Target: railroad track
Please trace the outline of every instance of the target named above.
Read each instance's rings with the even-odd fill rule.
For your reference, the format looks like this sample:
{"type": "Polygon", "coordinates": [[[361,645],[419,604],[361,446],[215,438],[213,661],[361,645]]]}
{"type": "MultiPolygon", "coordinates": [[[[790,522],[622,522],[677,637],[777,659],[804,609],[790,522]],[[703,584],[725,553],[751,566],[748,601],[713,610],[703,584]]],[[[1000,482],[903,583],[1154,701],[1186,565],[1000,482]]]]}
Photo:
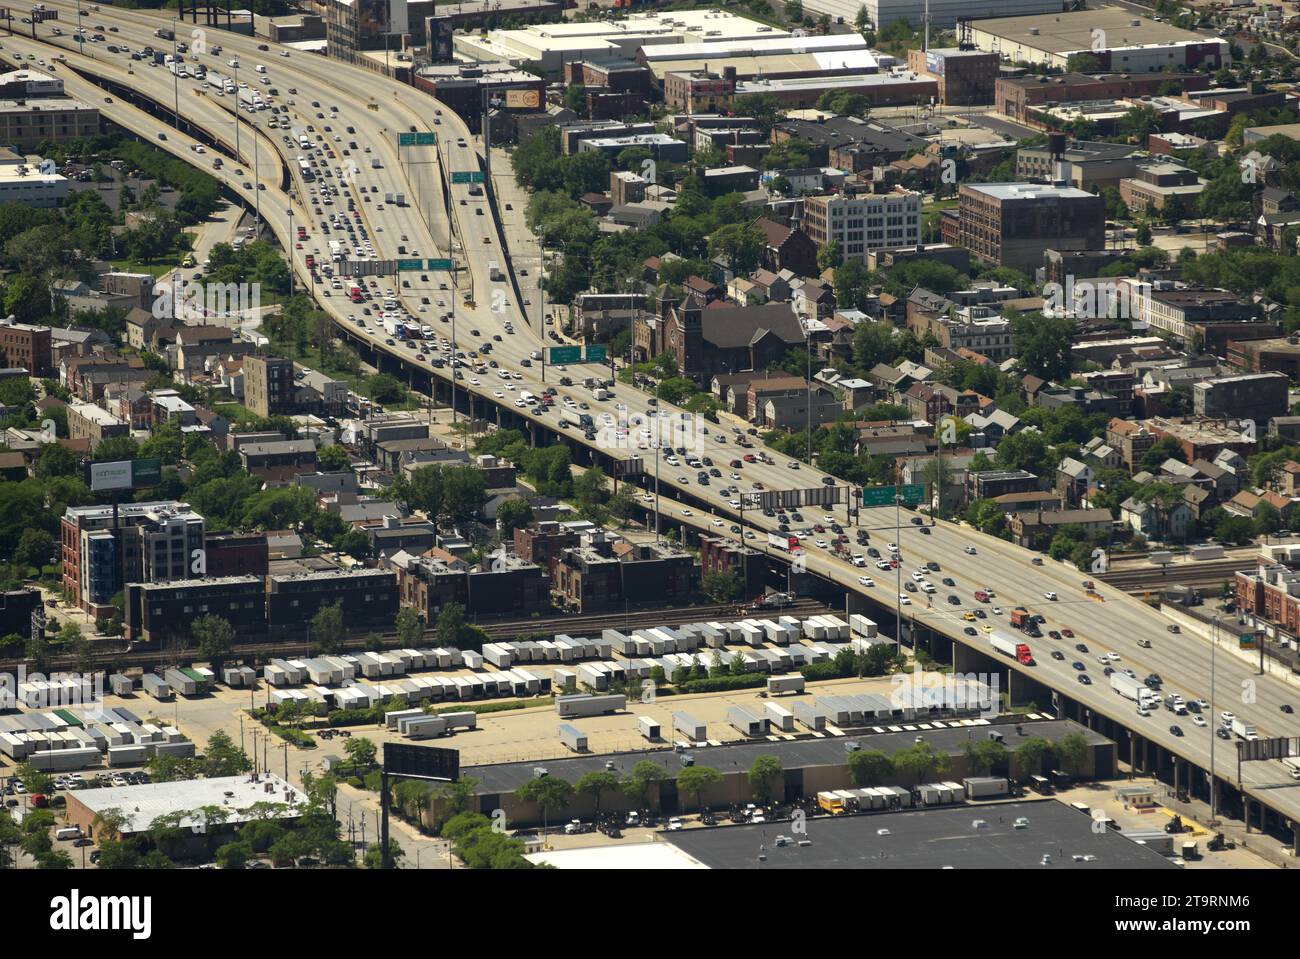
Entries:
{"type": "MultiPolygon", "coordinates": [[[[520,636],[533,634],[586,636],[597,635],[604,629],[633,629],[654,626],[674,626],[710,620],[732,620],[744,616],[794,615],[802,618],[832,612],[826,605],[810,598],[803,598],[786,607],[743,613],[744,605],[738,603],[705,605],[662,609],[630,610],[626,613],[608,613],[477,623],[492,640],[513,640],[520,636]]],[[[93,658],[95,668],[125,669],[139,667],[148,670],[165,662],[187,663],[199,659],[189,650],[148,649],[137,651],[115,651],[96,654],[93,658]]],[[[265,639],[261,641],[236,644],[229,659],[233,661],[267,652],[281,658],[291,658],[311,654],[312,645],[303,641],[278,641],[265,639]]],[[[364,631],[344,642],[344,651],[362,651],[374,648],[376,635],[386,648],[396,643],[396,632],[364,631]]],[[[72,670],[77,667],[70,658],[55,657],[48,671],[72,670]]],[[[21,660],[0,663],[0,672],[17,673],[21,660]]],[[[421,645],[433,644],[430,632],[421,645]]]]}
{"type": "Polygon", "coordinates": [[[1105,585],[1133,594],[1140,594],[1150,589],[1157,589],[1170,585],[1182,585],[1199,587],[1216,586],[1233,580],[1236,571],[1253,568],[1256,564],[1246,558],[1234,560],[1219,560],[1195,565],[1179,564],[1162,570],[1156,567],[1113,571],[1100,578],[1105,585]]]}

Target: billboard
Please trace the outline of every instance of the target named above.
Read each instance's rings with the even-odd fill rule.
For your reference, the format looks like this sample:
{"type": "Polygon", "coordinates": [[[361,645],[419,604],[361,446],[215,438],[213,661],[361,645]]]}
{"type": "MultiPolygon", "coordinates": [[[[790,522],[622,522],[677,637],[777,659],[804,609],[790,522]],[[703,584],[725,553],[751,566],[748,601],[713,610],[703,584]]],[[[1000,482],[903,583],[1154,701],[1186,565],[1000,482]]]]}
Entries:
{"type": "Polygon", "coordinates": [[[136,488],[146,486],[155,485],[161,481],[161,458],[147,458],[134,460],[90,463],[88,483],[92,491],[106,491],[136,488]]]}
{"type": "Polygon", "coordinates": [[[926,71],[936,77],[941,77],[945,75],[946,58],[942,54],[938,54],[933,51],[926,51],[926,71]]]}
{"type": "Polygon", "coordinates": [[[540,109],[541,100],[540,93],[536,88],[530,89],[509,89],[505,91],[505,105],[507,109],[526,109],[535,110],[540,109]]]}
{"type": "Polygon", "coordinates": [[[455,782],[459,779],[459,750],[389,742],[383,745],[383,769],[391,775],[414,778],[433,779],[455,782]]]}

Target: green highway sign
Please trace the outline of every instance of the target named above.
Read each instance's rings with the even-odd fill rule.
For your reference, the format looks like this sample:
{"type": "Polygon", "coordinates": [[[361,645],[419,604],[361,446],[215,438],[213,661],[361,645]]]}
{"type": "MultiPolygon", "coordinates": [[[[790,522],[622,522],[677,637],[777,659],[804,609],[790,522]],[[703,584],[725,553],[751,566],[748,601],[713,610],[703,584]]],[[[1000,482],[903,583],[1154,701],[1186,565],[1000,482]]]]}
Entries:
{"type": "Polygon", "coordinates": [[[427,260],[427,269],[433,271],[450,271],[454,268],[451,258],[446,258],[434,259],[432,258],[427,260]]]}
{"type": "Polygon", "coordinates": [[[436,134],[432,132],[418,132],[416,133],[399,133],[399,146],[432,146],[437,144],[436,134]]]}
{"type": "Polygon", "coordinates": [[[398,271],[419,271],[424,269],[424,261],[420,259],[402,259],[398,261],[398,271]]]}
{"type": "Polygon", "coordinates": [[[483,183],[485,180],[483,171],[453,171],[452,176],[452,184],[464,184],[483,183]]]}
{"type": "Polygon", "coordinates": [[[864,487],[861,491],[861,505],[865,507],[876,507],[893,505],[896,489],[905,505],[916,505],[923,501],[925,493],[925,484],[904,484],[898,487],[891,486],[864,487]]]}
{"type": "Polygon", "coordinates": [[[560,364],[580,363],[582,350],[581,347],[573,346],[567,346],[565,347],[554,347],[548,348],[548,362],[553,365],[560,364]]]}
{"type": "Polygon", "coordinates": [[[607,362],[608,356],[607,346],[601,345],[588,345],[585,350],[585,361],[602,363],[607,362]]]}

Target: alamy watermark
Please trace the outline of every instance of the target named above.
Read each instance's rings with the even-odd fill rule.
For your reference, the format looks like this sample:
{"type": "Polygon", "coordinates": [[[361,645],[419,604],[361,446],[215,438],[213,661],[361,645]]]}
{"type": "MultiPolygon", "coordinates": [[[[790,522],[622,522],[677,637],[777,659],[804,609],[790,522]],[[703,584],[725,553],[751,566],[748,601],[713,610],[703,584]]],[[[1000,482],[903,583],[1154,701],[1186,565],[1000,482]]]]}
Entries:
{"type": "Polygon", "coordinates": [[[662,451],[661,455],[670,466],[681,465],[672,461],[679,456],[687,457],[687,466],[698,468],[693,461],[702,456],[709,428],[703,417],[689,412],[675,413],[649,411],[644,414],[629,410],[625,404],[618,404],[615,414],[603,413],[594,418],[579,410],[568,410],[569,418],[577,417],[580,424],[595,433],[595,443],[598,448],[612,450],[631,450],[662,451]],[[589,423],[582,420],[583,415],[588,415],[589,423]]]}
{"type": "Polygon", "coordinates": [[[1072,316],[1085,319],[1125,319],[1135,321],[1143,321],[1149,307],[1152,288],[1149,283],[1140,282],[1093,280],[1076,280],[1073,275],[1066,275],[1064,284],[1051,282],[1043,286],[1044,313],[1056,316],[1072,316]]]}
{"type": "Polygon", "coordinates": [[[228,283],[191,281],[181,277],[174,281],[159,283],[155,288],[155,297],[152,307],[152,314],[155,318],[202,322],[207,319],[224,317],[245,320],[257,317],[261,303],[261,283],[228,283]]]}
{"type": "Polygon", "coordinates": [[[915,664],[911,672],[895,674],[891,679],[890,703],[893,709],[918,712],[947,711],[958,713],[977,713],[982,719],[992,719],[1001,714],[1000,677],[998,673],[969,673],[927,674],[915,664]]]}
{"type": "Polygon", "coordinates": [[[73,671],[52,673],[28,672],[25,665],[20,665],[16,673],[0,671],[0,710],[11,710],[21,707],[27,709],[45,709],[71,707],[89,707],[92,711],[88,718],[93,718],[103,710],[104,690],[102,672],[82,673],[73,671]]]}

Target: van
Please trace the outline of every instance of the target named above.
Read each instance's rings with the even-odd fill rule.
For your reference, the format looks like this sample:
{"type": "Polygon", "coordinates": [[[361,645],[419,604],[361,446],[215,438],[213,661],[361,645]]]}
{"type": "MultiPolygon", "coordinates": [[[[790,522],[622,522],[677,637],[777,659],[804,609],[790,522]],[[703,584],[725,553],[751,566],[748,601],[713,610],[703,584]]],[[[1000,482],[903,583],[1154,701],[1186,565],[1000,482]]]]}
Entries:
{"type": "Polygon", "coordinates": [[[59,828],[54,835],[57,841],[66,841],[81,838],[81,831],[79,827],[73,826],[59,828]]]}
{"type": "Polygon", "coordinates": [[[1150,640],[1146,638],[1138,638],[1136,641],[1137,645],[1142,648],[1151,648],[1152,645],[1150,640]]]}

